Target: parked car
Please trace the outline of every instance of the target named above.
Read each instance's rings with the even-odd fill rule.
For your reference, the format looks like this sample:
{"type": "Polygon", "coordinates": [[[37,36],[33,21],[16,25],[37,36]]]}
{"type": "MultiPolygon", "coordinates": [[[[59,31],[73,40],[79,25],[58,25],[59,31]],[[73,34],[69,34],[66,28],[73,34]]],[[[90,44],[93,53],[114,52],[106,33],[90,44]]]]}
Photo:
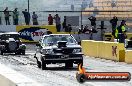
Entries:
{"type": "Polygon", "coordinates": [[[46,35],[42,36],[38,44],[36,44],[37,48],[36,53],[34,57],[36,58],[38,67],[41,68],[42,68],[42,70],[46,69],[46,64],[52,64],[61,63],[65,63],[65,67],[70,68],[68,67],[73,67],[73,62],[74,64],[78,64],[82,63],[83,65],[83,55],[81,51],[82,51],[81,47],[77,42],[73,36],[69,34],[49,34],[51,35],[46,35]]]}
{"type": "Polygon", "coordinates": [[[0,54],[3,55],[5,53],[10,53],[21,54],[25,55],[26,45],[24,44],[22,44],[21,40],[19,38],[19,33],[17,32],[6,32],[4,33],[0,33],[0,54]]]}

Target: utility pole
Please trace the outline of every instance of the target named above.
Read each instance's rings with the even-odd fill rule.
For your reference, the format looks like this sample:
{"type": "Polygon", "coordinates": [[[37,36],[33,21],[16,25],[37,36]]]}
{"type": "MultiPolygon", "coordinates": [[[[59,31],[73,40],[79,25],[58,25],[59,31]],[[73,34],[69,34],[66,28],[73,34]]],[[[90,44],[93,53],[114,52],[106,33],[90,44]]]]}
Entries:
{"type": "Polygon", "coordinates": [[[101,23],[100,28],[96,28],[101,30],[101,39],[103,42],[104,38],[104,29],[107,29],[105,28],[104,27],[104,21],[101,21],[101,23]]]}
{"type": "Polygon", "coordinates": [[[29,11],[29,0],[28,1],[28,13],[29,11]]]}
{"type": "Polygon", "coordinates": [[[81,26],[82,24],[82,8],[81,10],[81,26]]]}

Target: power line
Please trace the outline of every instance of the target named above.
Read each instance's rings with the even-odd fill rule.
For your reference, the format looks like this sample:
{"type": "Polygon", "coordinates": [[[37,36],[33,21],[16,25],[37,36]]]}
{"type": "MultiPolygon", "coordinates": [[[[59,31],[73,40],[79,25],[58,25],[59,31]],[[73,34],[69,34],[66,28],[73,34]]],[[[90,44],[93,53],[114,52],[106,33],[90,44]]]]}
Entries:
{"type": "Polygon", "coordinates": [[[35,11],[38,12],[132,12],[132,10],[130,11],[125,10],[127,11],[125,11],[113,10],[106,11],[102,10],[98,11],[98,10],[93,11],[95,10],[91,11],[92,10],[83,11],[59,11],[55,10],[57,11],[35,11]]]}

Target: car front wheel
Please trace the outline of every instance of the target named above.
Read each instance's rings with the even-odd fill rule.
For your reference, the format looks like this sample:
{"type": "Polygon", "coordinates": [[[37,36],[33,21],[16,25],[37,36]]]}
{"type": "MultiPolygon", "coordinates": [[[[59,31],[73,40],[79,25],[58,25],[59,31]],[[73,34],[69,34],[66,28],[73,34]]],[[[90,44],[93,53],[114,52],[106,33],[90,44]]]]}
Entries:
{"type": "Polygon", "coordinates": [[[39,61],[37,61],[37,64],[38,68],[41,68],[41,62],[39,61]]]}
{"type": "Polygon", "coordinates": [[[76,77],[78,82],[81,83],[85,82],[86,80],[86,76],[83,74],[77,74],[76,77]]]}
{"type": "Polygon", "coordinates": [[[45,70],[46,68],[46,61],[45,63],[44,59],[42,59],[42,70],[45,70]]]}
{"type": "Polygon", "coordinates": [[[78,64],[82,64],[83,66],[83,60],[78,64]]]}

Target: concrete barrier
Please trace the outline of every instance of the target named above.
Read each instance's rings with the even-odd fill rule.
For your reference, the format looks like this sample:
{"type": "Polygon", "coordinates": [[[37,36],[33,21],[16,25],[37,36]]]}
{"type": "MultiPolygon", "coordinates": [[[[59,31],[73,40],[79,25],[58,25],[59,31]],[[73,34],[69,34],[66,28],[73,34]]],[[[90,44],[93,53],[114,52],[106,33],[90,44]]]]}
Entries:
{"type": "Polygon", "coordinates": [[[90,49],[91,53],[90,51],[91,55],[91,56],[96,57],[98,57],[98,42],[92,41],[90,45],[90,49]]]}
{"type": "Polygon", "coordinates": [[[115,60],[115,61],[120,61],[121,62],[126,60],[123,59],[126,58],[124,57],[126,55],[123,52],[125,50],[124,44],[123,43],[118,43],[118,42],[106,42],[104,43],[104,47],[105,47],[104,57],[105,59],[115,60]],[[122,54],[120,55],[120,54],[122,54]],[[122,51],[122,52],[121,52],[122,51]],[[122,55],[122,56],[121,56],[122,55]],[[124,58],[123,58],[124,57],[124,58]]]}
{"type": "Polygon", "coordinates": [[[125,57],[125,62],[129,64],[132,64],[132,50],[126,50],[125,57]]]}
{"type": "Polygon", "coordinates": [[[92,48],[91,50],[92,46],[91,48],[92,42],[94,40],[83,40],[82,42],[81,40],[82,51],[84,54],[84,55],[88,56],[92,56],[91,51],[92,53],[92,48]]]}
{"type": "Polygon", "coordinates": [[[9,68],[2,64],[0,64],[0,86],[43,86],[38,83],[29,78],[28,78],[25,76],[9,68]]]}
{"type": "Polygon", "coordinates": [[[105,49],[104,45],[104,41],[98,41],[98,56],[96,57],[103,58],[104,57],[104,53],[105,49]]]}
{"type": "Polygon", "coordinates": [[[107,59],[117,61],[121,61],[119,62],[125,61],[125,48],[123,43],[113,42],[100,41],[82,40],[82,47],[84,55],[86,55],[92,57],[97,57],[107,59]]]}

